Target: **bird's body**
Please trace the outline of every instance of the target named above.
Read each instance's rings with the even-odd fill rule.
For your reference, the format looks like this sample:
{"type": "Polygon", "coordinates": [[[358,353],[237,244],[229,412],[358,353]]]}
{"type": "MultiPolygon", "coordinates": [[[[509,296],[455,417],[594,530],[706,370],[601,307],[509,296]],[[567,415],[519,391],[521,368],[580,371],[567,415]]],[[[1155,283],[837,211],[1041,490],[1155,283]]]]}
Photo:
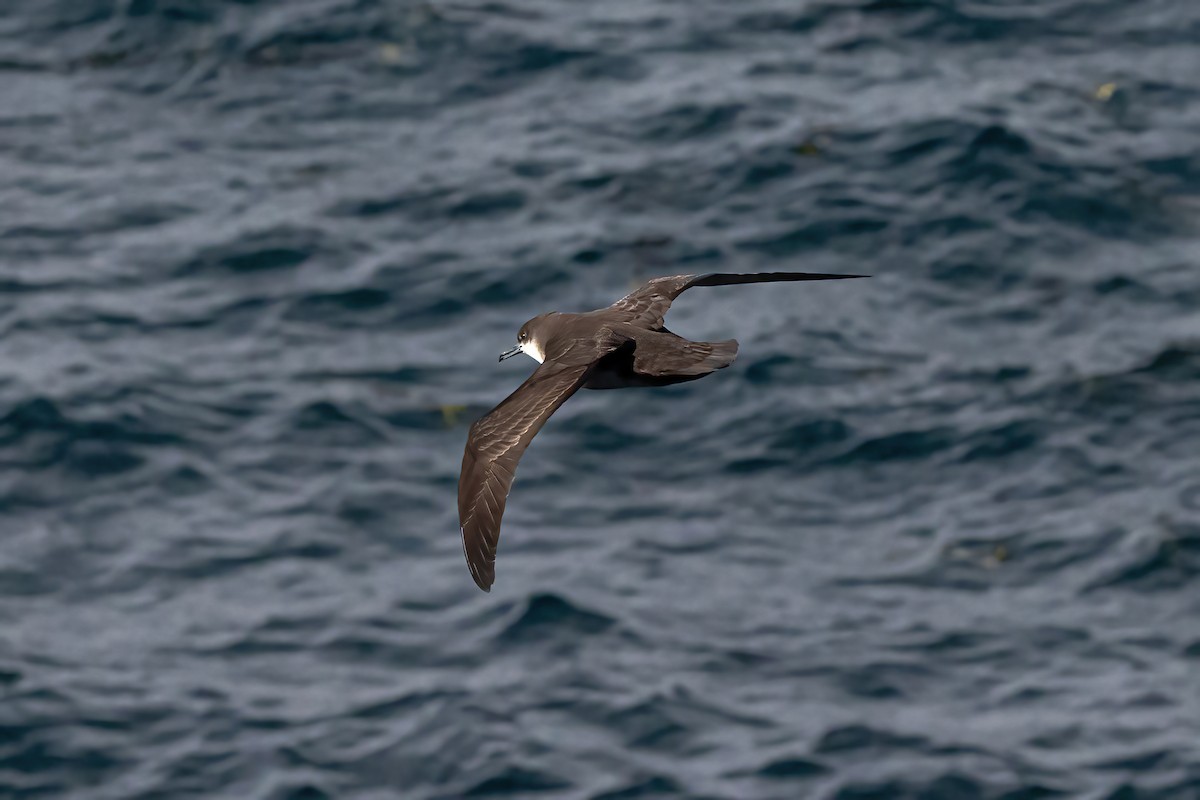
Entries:
{"type": "Polygon", "coordinates": [[[580,388],[603,389],[657,386],[695,380],[731,364],[737,355],[737,341],[693,342],[671,333],[662,325],[671,301],[690,287],[785,281],[803,281],[853,278],[865,276],[803,273],[760,273],[744,274],[677,275],[653,279],[607,308],[576,314],[552,312],[533,318],[520,329],[517,345],[501,356],[501,360],[524,351],[541,364],[519,388],[470,428],[460,476],[458,502],[464,552],[474,581],[487,592],[494,581],[494,562],[502,514],[518,460],[538,430],[555,410],[580,388]]]}

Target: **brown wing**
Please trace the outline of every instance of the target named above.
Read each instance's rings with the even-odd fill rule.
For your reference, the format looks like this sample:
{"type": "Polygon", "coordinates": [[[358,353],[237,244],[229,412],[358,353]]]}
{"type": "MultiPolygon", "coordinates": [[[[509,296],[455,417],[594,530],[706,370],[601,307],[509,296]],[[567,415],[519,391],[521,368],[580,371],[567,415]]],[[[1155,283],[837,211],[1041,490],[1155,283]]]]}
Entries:
{"type": "Polygon", "coordinates": [[[583,383],[592,364],[568,366],[547,362],[541,366],[516,390],[490,412],[472,425],[465,449],[459,483],[458,503],[463,547],[472,577],[481,589],[489,592],[495,576],[494,564],[502,516],[518,462],[525,449],[546,421],[583,383]]]}
{"type": "Polygon", "coordinates": [[[691,285],[698,275],[686,274],[652,279],[634,291],[612,304],[611,309],[623,312],[623,321],[645,329],[656,330],[663,326],[665,315],[673,300],[691,285]]]}
{"type": "Polygon", "coordinates": [[[623,313],[622,321],[651,330],[657,330],[663,327],[664,317],[673,300],[686,290],[694,286],[712,286],[785,281],[809,281],[868,277],[862,275],[786,272],[735,274],[720,273],[676,275],[652,279],[642,286],[614,303],[610,308],[623,313]]]}

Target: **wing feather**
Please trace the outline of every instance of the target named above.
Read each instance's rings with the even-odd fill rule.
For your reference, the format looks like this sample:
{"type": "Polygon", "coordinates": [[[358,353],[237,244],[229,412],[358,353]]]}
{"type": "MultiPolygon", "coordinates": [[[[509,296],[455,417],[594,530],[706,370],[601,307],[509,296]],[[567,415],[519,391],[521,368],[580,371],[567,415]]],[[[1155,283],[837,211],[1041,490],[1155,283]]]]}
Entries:
{"type": "Polygon", "coordinates": [[[541,366],[516,390],[490,412],[472,425],[465,450],[459,484],[458,502],[463,548],[471,575],[480,588],[489,591],[495,576],[494,564],[502,516],[518,462],[528,445],[550,416],[583,384],[591,364],[568,366],[547,362],[541,366]]]}
{"type": "Polygon", "coordinates": [[[768,282],[829,280],[868,277],[860,275],[788,272],[739,274],[731,273],[685,274],[655,278],[614,303],[610,308],[622,313],[621,321],[650,330],[658,330],[663,327],[665,315],[674,299],[692,286],[713,286],[768,282]]]}

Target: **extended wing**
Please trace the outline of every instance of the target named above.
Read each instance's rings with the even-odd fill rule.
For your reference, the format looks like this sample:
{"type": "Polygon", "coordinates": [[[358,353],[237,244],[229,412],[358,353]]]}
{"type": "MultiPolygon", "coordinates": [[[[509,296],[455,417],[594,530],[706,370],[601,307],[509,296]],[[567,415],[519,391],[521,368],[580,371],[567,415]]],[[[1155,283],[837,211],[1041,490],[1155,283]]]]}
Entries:
{"type": "Polygon", "coordinates": [[[622,321],[651,330],[658,330],[663,327],[665,315],[673,300],[686,290],[695,286],[713,286],[786,281],[811,281],[868,277],[862,275],[784,272],[737,274],[720,273],[679,275],[655,278],[614,303],[610,308],[622,313],[622,321]]]}
{"type": "Polygon", "coordinates": [[[584,382],[592,364],[566,366],[548,361],[537,368],[527,380],[495,408],[471,426],[465,450],[459,484],[458,502],[463,548],[472,577],[480,588],[489,591],[495,576],[494,564],[502,516],[518,462],[528,445],[546,421],[584,382]]]}

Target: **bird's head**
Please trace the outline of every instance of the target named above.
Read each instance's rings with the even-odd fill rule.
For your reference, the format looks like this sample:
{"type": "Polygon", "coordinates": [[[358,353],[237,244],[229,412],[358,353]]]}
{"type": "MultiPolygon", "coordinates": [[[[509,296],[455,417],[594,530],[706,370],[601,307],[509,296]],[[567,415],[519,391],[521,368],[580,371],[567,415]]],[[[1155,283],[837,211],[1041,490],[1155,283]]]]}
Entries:
{"type": "Polygon", "coordinates": [[[526,322],[518,332],[516,345],[500,355],[499,360],[501,361],[523,352],[541,364],[545,358],[545,345],[547,338],[547,328],[546,323],[556,312],[549,312],[535,317],[526,322]]]}

